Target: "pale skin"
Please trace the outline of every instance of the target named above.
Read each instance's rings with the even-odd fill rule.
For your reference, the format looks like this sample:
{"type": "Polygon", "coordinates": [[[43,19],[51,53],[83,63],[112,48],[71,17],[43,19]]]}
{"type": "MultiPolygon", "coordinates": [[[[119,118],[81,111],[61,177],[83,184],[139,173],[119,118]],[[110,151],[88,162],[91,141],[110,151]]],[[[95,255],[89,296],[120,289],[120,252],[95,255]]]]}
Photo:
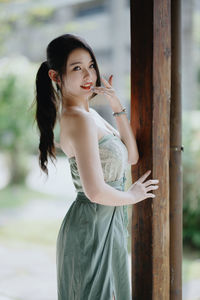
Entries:
{"type": "Polygon", "coordinates": [[[49,71],[49,76],[51,80],[57,83],[62,90],[62,109],[60,121],[60,146],[64,153],[69,157],[75,157],[85,195],[93,202],[104,205],[113,206],[132,205],[148,198],[153,198],[156,196],[150,191],[158,189],[158,180],[154,179],[146,180],[152,171],[148,171],[134,183],[130,187],[127,191],[119,191],[110,186],[105,182],[99,154],[98,140],[108,134],[113,133],[119,137],[123,141],[127,148],[128,152],[128,160],[129,164],[136,164],[139,158],[137,146],[135,138],[128,120],[125,114],[116,117],[116,121],[119,132],[105,120],[93,109],[89,107],[89,98],[93,92],[100,94],[104,94],[114,112],[118,112],[122,110],[122,106],[118,98],[112,85],[112,75],[107,82],[103,77],[101,80],[104,86],[100,87],[96,87],[97,75],[89,52],[84,49],[79,48],[72,51],[69,56],[66,67],[66,71],[61,85],[61,80],[57,72],[51,68],[49,71]],[[81,87],[90,81],[95,89],[85,89],[81,87]]]}
{"type": "MultiPolygon", "coordinates": [[[[103,92],[114,112],[118,111],[121,104],[112,86],[112,77],[107,81],[101,77],[104,87],[95,87],[97,76],[89,52],[84,49],[75,49],[69,55],[66,67],[66,73],[63,77],[63,85],[57,73],[54,69],[49,70],[49,76],[54,81],[62,88],[62,111],[60,121],[60,147],[68,157],[75,157],[84,191],[87,197],[93,202],[110,206],[119,206],[133,204],[137,203],[145,199],[156,197],[150,191],[158,189],[158,179],[145,180],[150,175],[151,171],[148,171],[132,185],[126,192],[117,190],[105,183],[99,154],[98,141],[103,135],[113,132],[120,137],[121,135],[93,109],[89,108],[89,97],[92,95],[93,91],[99,94],[103,92]],[[95,90],[86,90],[80,87],[88,82],[92,82],[95,90]]],[[[129,163],[133,164],[137,163],[138,157],[138,153],[136,144],[132,130],[125,137],[128,139],[127,144],[131,145],[131,149],[127,147],[129,154],[129,163]]],[[[117,117],[119,122],[123,118],[127,117],[123,114],[117,117]]],[[[130,129],[126,122],[123,128],[130,129]]],[[[123,129],[122,132],[125,135],[123,129]]]]}

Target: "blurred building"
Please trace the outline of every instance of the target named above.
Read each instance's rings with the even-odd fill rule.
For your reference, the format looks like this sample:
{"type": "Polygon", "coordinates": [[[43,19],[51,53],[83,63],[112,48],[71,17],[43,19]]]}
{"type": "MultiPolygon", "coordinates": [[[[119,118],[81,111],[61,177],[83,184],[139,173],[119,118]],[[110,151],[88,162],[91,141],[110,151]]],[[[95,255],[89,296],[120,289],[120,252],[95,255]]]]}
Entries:
{"type": "MultiPolygon", "coordinates": [[[[65,33],[72,33],[77,34],[86,39],[94,50],[99,64],[101,73],[108,76],[113,72],[113,84],[122,102],[130,102],[130,82],[129,78],[130,74],[130,0],[42,0],[38,1],[32,0],[27,1],[12,1],[0,3],[0,14],[1,24],[0,28],[1,54],[6,56],[20,54],[27,56],[33,62],[39,63],[45,59],[45,50],[48,43],[55,37],[65,33]]],[[[200,94],[197,89],[197,79],[200,73],[199,60],[200,60],[199,37],[199,30],[200,0],[194,0],[188,1],[182,0],[182,87],[183,109],[187,109],[191,110],[197,108],[199,101],[200,94]]]]}
{"type": "Polygon", "coordinates": [[[6,39],[5,48],[6,55],[12,55],[14,48],[14,53],[24,55],[34,62],[38,63],[45,60],[45,50],[48,43],[54,38],[65,33],[73,33],[82,36],[91,45],[97,57],[101,73],[108,76],[112,74],[114,75],[113,81],[118,94],[124,101],[129,99],[129,92],[127,93],[130,70],[130,12],[128,0],[89,0],[85,1],[81,0],[54,0],[46,1],[30,1],[18,3],[12,2],[2,4],[5,18],[12,27],[12,30],[6,39]]]}

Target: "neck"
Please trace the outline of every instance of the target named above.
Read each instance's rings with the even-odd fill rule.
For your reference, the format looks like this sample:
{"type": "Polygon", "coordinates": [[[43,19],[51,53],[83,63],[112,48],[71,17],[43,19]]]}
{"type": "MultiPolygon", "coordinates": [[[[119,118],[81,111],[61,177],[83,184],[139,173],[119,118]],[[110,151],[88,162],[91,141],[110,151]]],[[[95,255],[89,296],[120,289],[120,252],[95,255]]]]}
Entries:
{"type": "Polygon", "coordinates": [[[72,97],[66,98],[68,97],[62,97],[62,111],[68,110],[70,108],[77,108],[83,110],[87,112],[89,112],[89,99],[87,98],[78,98],[72,97]]]}

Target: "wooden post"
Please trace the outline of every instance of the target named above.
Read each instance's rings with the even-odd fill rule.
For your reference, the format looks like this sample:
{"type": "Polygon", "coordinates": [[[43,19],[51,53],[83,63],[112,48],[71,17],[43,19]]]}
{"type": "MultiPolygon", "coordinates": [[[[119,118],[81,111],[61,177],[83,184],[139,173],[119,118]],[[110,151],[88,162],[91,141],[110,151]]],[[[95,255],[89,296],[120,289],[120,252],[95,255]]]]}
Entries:
{"type": "Polygon", "coordinates": [[[160,179],[159,190],[155,192],[156,198],[152,200],[148,199],[133,207],[132,222],[132,283],[133,299],[161,300],[169,300],[169,285],[170,281],[169,270],[169,144],[171,81],[171,28],[170,9],[171,5],[170,0],[135,0],[131,2],[131,112],[131,124],[137,139],[140,156],[140,160],[137,166],[132,167],[132,177],[134,181],[146,171],[152,169],[152,177],[160,179]]]}
{"type": "Polygon", "coordinates": [[[152,299],[158,300],[161,299],[165,300],[170,299],[170,287],[169,256],[170,252],[169,211],[169,170],[170,126],[170,112],[171,90],[171,0],[154,0],[154,15],[153,66],[153,142],[153,177],[160,179],[159,192],[156,192],[157,198],[153,200],[152,213],[153,216],[152,221],[153,226],[152,233],[152,239],[153,255],[152,259],[153,263],[153,294],[152,299]]]}
{"type": "MultiPolygon", "coordinates": [[[[152,168],[152,98],[153,94],[152,77],[153,38],[153,30],[152,26],[153,20],[153,1],[135,0],[130,2],[131,14],[131,115],[130,122],[136,137],[138,145],[140,157],[138,164],[132,168],[132,176],[133,182],[139,178],[144,172],[152,168]]],[[[132,213],[132,289],[133,299],[152,299],[152,204],[150,198],[134,206],[132,213]]]]}
{"type": "Polygon", "coordinates": [[[182,140],[181,131],[182,127],[181,100],[181,0],[172,1],[171,11],[172,21],[172,28],[171,32],[172,42],[172,65],[171,72],[172,76],[171,85],[171,99],[170,132],[170,208],[170,300],[182,300],[182,196],[182,179],[181,156],[181,146],[182,140]]]}

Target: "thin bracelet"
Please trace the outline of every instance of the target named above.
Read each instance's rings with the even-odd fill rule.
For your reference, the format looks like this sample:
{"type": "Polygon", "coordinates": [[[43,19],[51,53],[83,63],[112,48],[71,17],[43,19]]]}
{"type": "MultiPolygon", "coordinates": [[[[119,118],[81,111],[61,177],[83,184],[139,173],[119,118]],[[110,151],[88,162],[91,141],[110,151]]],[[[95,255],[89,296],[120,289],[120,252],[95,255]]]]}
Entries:
{"type": "Polygon", "coordinates": [[[125,107],[121,110],[123,111],[117,112],[113,112],[112,114],[113,116],[117,116],[122,114],[126,114],[126,108],[125,107]]]}

